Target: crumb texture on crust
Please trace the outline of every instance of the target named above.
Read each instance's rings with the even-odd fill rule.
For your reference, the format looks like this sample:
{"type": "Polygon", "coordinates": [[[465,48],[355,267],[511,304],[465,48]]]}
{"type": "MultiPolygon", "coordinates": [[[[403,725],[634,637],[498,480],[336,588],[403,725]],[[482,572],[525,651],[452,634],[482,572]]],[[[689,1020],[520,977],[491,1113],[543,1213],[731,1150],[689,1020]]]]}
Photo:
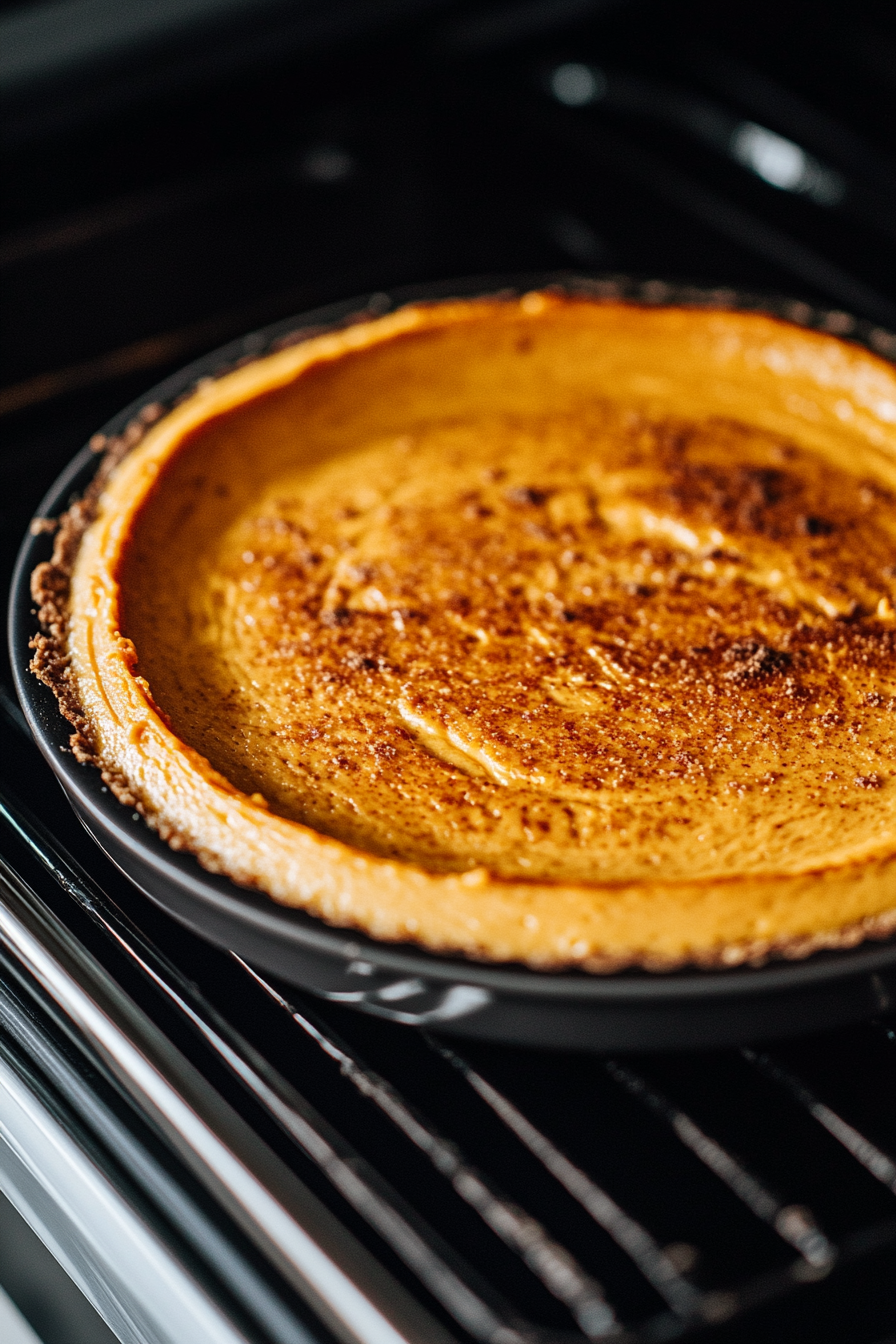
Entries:
{"type": "Polygon", "coordinates": [[[659,309],[531,294],[523,299],[420,306],[306,341],[227,375],[112,450],[97,486],[58,529],[54,561],[34,574],[42,625],[33,663],[75,726],[75,752],[101,764],[115,793],[208,867],[337,923],[489,959],[612,970],[624,965],[734,964],[888,936],[896,927],[896,565],[896,384],[891,367],[855,346],[757,314],[659,309]]]}

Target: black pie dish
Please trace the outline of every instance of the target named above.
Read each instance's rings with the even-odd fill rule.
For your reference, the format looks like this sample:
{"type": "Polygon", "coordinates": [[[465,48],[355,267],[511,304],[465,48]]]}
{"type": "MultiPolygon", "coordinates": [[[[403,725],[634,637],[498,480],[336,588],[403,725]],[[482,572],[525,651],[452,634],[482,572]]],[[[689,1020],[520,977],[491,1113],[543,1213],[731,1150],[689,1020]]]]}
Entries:
{"type": "MultiPolygon", "coordinates": [[[[390,1020],[470,1037],[534,1046],[618,1051],[715,1047],[823,1030],[885,1011],[896,1005],[896,940],[869,942],[853,950],[818,953],[803,961],[709,971],[685,970],[662,974],[633,970],[607,975],[536,971],[520,965],[487,964],[432,954],[407,944],[382,943],[354,931],[336,928],[205,871],[191,855],[171,850],[137,813],[130,813],[103,784],[98,769],[79,764],[67,749],[71,728],[60,713],[54,695],[29,672],[30,642],[38,628],[28,583],[34,566],[50,557],[53,539],[39,530],[23,541],[13,578],[9,615],[9,639],[14,677],[24,713],[38,745],[87,831],[120,870],[147,896],[192,931],[292,985],[390,1020]]],[[[766,311],[805,326],[836,332],[884,354],[896,346],[893,337],[845,314],[816,310],[803,303],[649,281],[540,275],[437,285],[347,301],[268,326],[195,361],[122,411],[102,431],[108,438],[122,433],[147,404],[172,404],[203,378],[219,375],[243,360],[261,355],[294,333],[343,325],[360,316],[384,313],[411,301],[530,289],[548,284],[652,305],[669,303],[766,311]]],[[[86,490],[98,466],[98,454],[85,446],[39,504],[36,518],[55,518],[86,490]]]]}

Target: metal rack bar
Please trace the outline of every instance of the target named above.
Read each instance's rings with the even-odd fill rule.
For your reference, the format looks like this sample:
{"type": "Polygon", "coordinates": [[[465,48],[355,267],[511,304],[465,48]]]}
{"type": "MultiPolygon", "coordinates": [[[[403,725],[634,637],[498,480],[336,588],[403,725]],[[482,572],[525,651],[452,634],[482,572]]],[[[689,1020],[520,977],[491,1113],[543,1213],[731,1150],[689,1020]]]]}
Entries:
{"type": "Polygon", "coordinates": [[[677,1314],[687,1318],[699,1313],[701,1293],[679,1271],[648,1231],[619,1205],[583,1171],[576,1166],[505,1097],[454,1051],[442,1044],[431,1041],[432,1047],[459,1071],[469,1084],[503,1122],[570,1194],[630,1257],[644,1276],[677,1314]]]}
{"type": "Polygon", "coordinates": [[[115,985],[99,965],[50,914],[23,880],[2,864],[4,902],[0,905],[0,942],[58,1010],[60,1023],[79,1047],[90,1051],[103,1073],[131,1099],[250,1238],[340,1337],[354,1344],[404,1344],[411,1339],[439,1339],[444,1333],[341,1226],[132,1002],[115,985]]]}
{"type": "Polygon", "coordinates": [[[7,800],[0,802],[0,815],[29,845],[32,851],[132,963],[168,999],[226,1067],[353,1206],[418,1276],[421,1282],[474,1338],[493,1344],[521,1344],[526,1332],[497,1305],[489,1305],[466,1281],[475,1277],[466,1266],[450,1267],[451,1253],[435,1232],[409,1210],[399,1211],[400,1199],[318,1113],[286,1083],[254,1049],[237,1034],[168,960],[161,955],[85,874],[80,874],[38,823],[7,800]]]}
{"type": "Polygon", "coordinates": [[[741,1051],[742,1056],[763,1074],[783,1088],[820,1124],[875,1178],[896,1195],[896,1161],[868,1139],[816,1096],[800,1078],[766,1052],[758,1052],[744,1046],[741,1051]]]}
{"type": "Polygon", "coordinates": [[[668,1124],[683,1144],[737,1196],[745,1206],[796,1250],[809,1265],[818,1270],[829,1268],[836,1258],[836,1249],[821,1230],[813,1214],[805,1205],[785,1205],[759,1180],[713,1138],[704,1132],[690,1116],[676,1107],[640,1074],[615,1060],[607,1060],[604,1066],[610,1077],[668,1124]]]}
{"type": "Polygon", "coordinates": [[[498,1192],[491,1182],[466,1161],[455,1144],[444,1139],[432,1126],[422,1119],[386,1080],[362,1063],[355,1053],[320,1022],[297,1010],[252,968],[234,954],[234,958],[292,1019],[338,1065],[343,1075],[388,1118],[430,1161],[437,1171],[449,1181],[458,1194],[529,1268],[549,1292],[566,1305],[587,1339],[602,1339],[618,1333],[619,1323],[599,1284],[582,1269],[567,1249],[555,1241],[537,1220],[498,1192]]]}

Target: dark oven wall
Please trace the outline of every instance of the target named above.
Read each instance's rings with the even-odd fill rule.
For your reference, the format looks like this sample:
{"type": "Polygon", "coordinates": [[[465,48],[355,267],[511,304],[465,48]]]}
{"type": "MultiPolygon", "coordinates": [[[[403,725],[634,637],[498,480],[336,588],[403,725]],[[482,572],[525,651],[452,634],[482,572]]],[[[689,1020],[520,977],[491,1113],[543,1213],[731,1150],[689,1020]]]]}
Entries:
{"type": "MultiPolygon", "coordinates": [[[[79,59],[40,62],[42,4],[4,12],[9,69],[0,72],[5,190],[0,255],[4,293],[0,406],[12,440],[28,443],[35,488],[51,424],[60,424],[58,464],[105,415],[187,358],[263,322],[352,293],[452,276],[551,269],[608,270],[789,293],[896,326],[892,16],[885,5],[647,3],[643,0],[575,0],[477,5],[398,0],[393,5],[207,5],[192,27],[83,40],[79,59]]],[[[1,529],[14,538],[20,513],[1,529]]],[[[57,46],[75,38],[56,29],[57,46]]]]}

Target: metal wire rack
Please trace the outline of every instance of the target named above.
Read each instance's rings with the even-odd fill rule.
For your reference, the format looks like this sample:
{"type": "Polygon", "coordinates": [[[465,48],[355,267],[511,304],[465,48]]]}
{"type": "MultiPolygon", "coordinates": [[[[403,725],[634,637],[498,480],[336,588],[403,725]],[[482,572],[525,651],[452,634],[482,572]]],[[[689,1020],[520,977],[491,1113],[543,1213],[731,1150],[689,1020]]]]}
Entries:
{"type": "MultiPolygon", "coordinates": [[[[279,1153],[302,1176],[313,1166],[338,1212],[346,1206],[403,1267],[408,1281],[460,1336],[491,1344],[583,1339],[670,1340],[722,1327],[761,1306],[828,1279],[896,1243],[896,1163],[877,1134],[866,1131],[862,1097],[851,1106],[840,1066],[836,1099],[828,1096],[811,1047],[746,1048],[714,1055],[611,1059],[462,1045],[367,1019],[291,994],[236,957],[203,950],[188,975],[21,802],[5,793],[0,820],[99,935],[125,983],[135,976],[176,1039],[219,1087],[222,1072],[281,1137],[279,1153]],[[215,968],[206,988],[194,973],[215,968]],[[239,1012],[221,1009],[223,994],[239,1012]]],[[[885,1018],[852,1031],[857,1054],[878,1053],[885,1069],[896,1046],[893,1022],[885,1018]]],[[[13,908],[0,931],[5,946],[23,959],[13,908]]],[[[47,907],[33,887],[26,898],[20,881],[17,900],[47,907]]]]}

